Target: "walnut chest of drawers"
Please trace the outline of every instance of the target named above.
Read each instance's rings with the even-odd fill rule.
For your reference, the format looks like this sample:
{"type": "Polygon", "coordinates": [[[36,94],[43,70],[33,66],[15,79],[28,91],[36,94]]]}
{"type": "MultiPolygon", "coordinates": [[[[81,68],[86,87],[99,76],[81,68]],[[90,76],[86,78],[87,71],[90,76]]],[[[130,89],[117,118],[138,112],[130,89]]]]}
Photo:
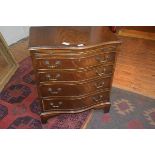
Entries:
{"type": "Polygon", "coordinates": [[[47,119],[52,116],[63,113],[76,113],[91,109],[102,109],[106,112],[109,112],[110,106],[110,93],[115,64],[117,47],[120,43],[117,39],[115,35],[110,31],[108,27],[87,27],[31,27],[30,30],[29,48],[32,59],[37,85],[38,94],[40,99],[41,113],[41,119],[43,123],[46,123],[47,119]]]}

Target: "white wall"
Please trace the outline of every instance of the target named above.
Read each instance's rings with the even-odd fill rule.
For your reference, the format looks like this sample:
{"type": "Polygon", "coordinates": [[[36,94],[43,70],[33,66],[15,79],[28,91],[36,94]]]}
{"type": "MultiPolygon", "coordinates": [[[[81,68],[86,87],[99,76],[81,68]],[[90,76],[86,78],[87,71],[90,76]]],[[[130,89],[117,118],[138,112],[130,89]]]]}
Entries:
{"type": "Polygon", "coordinates": [[[8,44],[9,45],[10,45],[28,36],[29,34],[29,26],[0,26],[0,31],[8,44]]]}

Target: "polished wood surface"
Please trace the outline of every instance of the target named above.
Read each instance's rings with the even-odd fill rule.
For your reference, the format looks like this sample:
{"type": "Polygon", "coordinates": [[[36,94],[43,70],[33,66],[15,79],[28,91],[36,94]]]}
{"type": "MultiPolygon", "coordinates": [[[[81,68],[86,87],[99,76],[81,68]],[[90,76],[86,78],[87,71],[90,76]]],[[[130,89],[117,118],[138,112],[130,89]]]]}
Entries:
{"type": "Polygon", "coordinates": [[[117,38],[109,29],[109,27],[91,26],[77,26],[71,27],[73,26],[63,27],[54,26],[50,27],[31,27],[30,30],[29,47],[30,49],[37,48],[50,48],[63,49],[67,48],[68,49],[72,48],[77,49],[81,48],[83,49],[89,47],[105,44],[105,42],[110,43],[110,41],[117,42],[117,38]],[[84,46],[79,46],[82,44],[84,46]]]}
{"type": "Polygon", "coordinates": [[[40,83],[47,82],[55,81],[64,82],[79,82],[86,81],[94,79],[101,77],[104,75],[104,77],[108,77],[112,75],[113,73],[113,65],[100,65],[98,66],[85,69],[75,70],[76,69],[65,70],[53,69],[52,72],[48,69],[49,70],[45,69],[37,72],[37,76],[40,83]]]}
{"type": "Polygon", "coordinates": [[[104,27],[44,27],[38,28],[31,28],[30,35],[30,50],[38,87],[38,93],[40,98],[42,110],[41,117],[43,121],[48,120],[50,113],[52,117],[55,113],[74,113],[74,112],[87,110],[91,108],[99,107],[109,109],[106,107],[111,105],[102,106],[106,103],[109,103],[110,92],[112,83],[112,79],[114,71],[116,54],[117,46],[121,43],[116,40],[112,42],[111,40],[108,42],[101,42],[109,38],[111,33],[111,38],[112,40],[117,37],[110,32],[108,32],[108,28],[104,27]],[[61,40],[66,42],[67,38],[71,44],[66,46],[61,44],[61,40]],[[81,49],[76,45],[81,43],[83,45],[81,49]],[[38,37],[37,41],[35,37],[38,37]]]}
{"type": "Polygon", "coordinates": [[[96,92],[86,96],[82,97],[68,98],[64,97],[43,99],[42,102],[43,100],[43,109],[46,111],[53,110],[58,111],[56,110],[60,111],[60,110],[64,111],[68,110],[66,111],[72,110],[72,111],[84,109],[95,105],[109,101],[109,91],[99,91],[101,92],[96,92]]]}
{"type": "Polygon", "coordinates": [[[104,51],[103,49],[101,53],[99,53],[86,56],[79,55],[78,58],[74,57],[73,56],[68,58],[69,57],[65,57],[62,55],[52,55],[52,58],[50,54],[44,55],[38,55],[41,57],[35,59],[36,68],[39,69],[70,69],[72,66],[72,69],[86,68],[88,67],[97,65],[102,64],[113,63],[115,59],[115,52],[107,53],[103,53],[104,51]]]}
{"type": "Polygon", "coordinates": [[[110,87],[111,81],[111,77],[107,77],[109,78],[99,78],[98,80],[94,80],[89,82],[84,82],[75,84],[73,83],[68,83],[52,82],[40,85],[40,89],[42,97],[45,98],[49,97],[50,96],[70,96],[77,96],[87,94],[98,90],[105,89],[109,89],[110,87]]]}

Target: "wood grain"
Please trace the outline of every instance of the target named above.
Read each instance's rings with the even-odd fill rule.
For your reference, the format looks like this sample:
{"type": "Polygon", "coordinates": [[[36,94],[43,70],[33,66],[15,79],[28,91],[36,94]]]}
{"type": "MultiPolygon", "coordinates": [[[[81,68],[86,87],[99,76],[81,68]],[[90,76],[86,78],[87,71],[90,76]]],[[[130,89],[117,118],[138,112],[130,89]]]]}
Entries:
{"type": "Polygon", "coordinates": [[[11,45],[12,46],[9,46],[10,51],[13,55],[14,56],[16,61],[19,63],[20,62],[27,57],[30,56],[30,53],[28,49],[28,38],[25,38],[21,40],[16,43],[11,45]]]}
{"type": "Polygon", "coordinates": [[[120,38],[123,42],[119,50],[118,55],[115,72],[114,76],[113,85],[114,86],[121,88],[138,93],[152,98],[155,98],[155,41],[141,39],[126,37],[120,37],[120,38]]]}
{"type": "Polygon", "coordinates": [[[114,42],[118,43],[117,37],[111,32],[109,27],[99,26],[52,26],[48,27],[31,27],[30,29],[29,48],[30,49],[41,49],[45,48],[48,49],[48,48],[52,49],[56,48],[54,49],[84,49],[90,47],[96,46],[98,45],[102,45],[106,42],[110,44],[110,42],[114,42]],[[82,45],[84,46],[77,46],[79,45],[83,44],[82,45]],[[63,43],[67,43],[67,45],[65,44],[63,43]]]}
{"type": "Polygon", "coordinates": [[[138,38],[142,38],[151,40],[155,40],[155,33],[153,32],[147,32],[134,30],[122,29],[117,33],[121,36],[125,36],[138,38]]]}

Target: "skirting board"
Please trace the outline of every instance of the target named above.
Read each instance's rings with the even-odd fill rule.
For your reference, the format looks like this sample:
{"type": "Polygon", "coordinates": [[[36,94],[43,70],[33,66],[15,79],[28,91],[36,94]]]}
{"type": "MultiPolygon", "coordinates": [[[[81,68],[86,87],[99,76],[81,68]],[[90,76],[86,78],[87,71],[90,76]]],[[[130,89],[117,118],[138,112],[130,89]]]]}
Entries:
{"type": "Polygon", "coordinates": [[[121,29],[123,30],[119,30],[118,35],[121,36],[133,37],[137,38],[141,38],[151,40],[155,40],[155,33],[147,32],[139,31],[135,30],[121,29]]]}

